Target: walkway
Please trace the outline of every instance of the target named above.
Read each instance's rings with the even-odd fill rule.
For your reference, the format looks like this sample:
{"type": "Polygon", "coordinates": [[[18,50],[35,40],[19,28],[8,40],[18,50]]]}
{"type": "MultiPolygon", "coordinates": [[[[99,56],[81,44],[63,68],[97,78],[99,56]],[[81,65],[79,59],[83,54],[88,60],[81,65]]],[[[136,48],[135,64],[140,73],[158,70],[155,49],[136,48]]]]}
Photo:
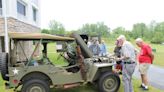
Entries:
{"type": "MultiPolygon", "coordinates": [[[[150,85],[154,87],[159,89],[164,90],[164,68],[159,67],[154,65],[151,65],[148,71],[148,76],[150,85]]],[[[136,78],[140,78],[140,74],[138,70],[138,68],[137,66],[134,74],[134,75],[136,78]]]]}

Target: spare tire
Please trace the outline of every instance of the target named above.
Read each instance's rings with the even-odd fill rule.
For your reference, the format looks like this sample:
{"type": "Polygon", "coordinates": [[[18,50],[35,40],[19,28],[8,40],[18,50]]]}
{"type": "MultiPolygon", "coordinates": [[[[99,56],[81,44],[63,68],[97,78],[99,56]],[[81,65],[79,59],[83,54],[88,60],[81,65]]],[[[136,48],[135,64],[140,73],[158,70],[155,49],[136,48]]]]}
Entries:
{"type": "Polygon", "coordinates": [[[10,78],[5,75],[8,74],[8,65],[7,67],[8,63],[8,60],[7,53],[0,53],[0,67],[1,75],[3,79],[4,80],[8,81],[9,79],[10,78]]]}

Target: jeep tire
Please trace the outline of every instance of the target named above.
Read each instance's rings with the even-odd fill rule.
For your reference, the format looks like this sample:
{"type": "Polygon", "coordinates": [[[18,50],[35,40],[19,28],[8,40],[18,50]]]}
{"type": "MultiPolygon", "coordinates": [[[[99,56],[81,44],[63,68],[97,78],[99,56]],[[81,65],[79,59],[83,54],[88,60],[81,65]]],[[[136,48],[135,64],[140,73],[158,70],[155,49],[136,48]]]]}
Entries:
{"type": "Polygon", "coordinates": [[[98,84],[99,92],[117,92],[120,86],[120,79],[118,75],[114,73],[107,72],[105,73],[101,76],[100,77],[98,84]]]}
{"type": "Polygon", "coordinates": [[[49,92],[50,90],[50,88],[47,82],[43,80],[39,79],[33,79],[29,80],[23,83],[23,85],[21,89],[21,92],[49,92]]]}
{"type": "Polygon", "coordinates": [[[8,60],[7,53],[0,53],[0,67],[1,75],[3,79],[4,80],[8,81],[9,79],[10,78],[5,75],[8,74],[8,60]]]}

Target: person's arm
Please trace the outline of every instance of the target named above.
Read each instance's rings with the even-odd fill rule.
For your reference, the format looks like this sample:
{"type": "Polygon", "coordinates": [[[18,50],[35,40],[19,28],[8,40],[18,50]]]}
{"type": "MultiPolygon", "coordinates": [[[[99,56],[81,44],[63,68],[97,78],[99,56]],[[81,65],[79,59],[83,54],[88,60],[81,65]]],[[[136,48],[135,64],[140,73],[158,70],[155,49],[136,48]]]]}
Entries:
{"type": "Polygon", "coordinates": [[[105,53],[107,53],[107,49],[105,44],[104,47],[105,45],[105,53]]]}
{"type": "Polygon", "coordinates": [[[121,49],[121,54],[122,56],[121,57],[116,59],[116,61],[118,61],[125,60],[130,58],[130,55],[127,44],[125,47],[124,45],[121,49]]]}
{"type": "Polygon", "coordinates": [[[97,49],[98,53],[99,54],[101,50],[100,49],[100,45],[97,45],[97,49]]]}
{"type": "Polygon", "coordinates": [[[148,55],[150,56],[152,61],[154,60],[154,56],[152,53],[148,55]]]}
{"type": "Polygon", "coordinates": [[[154,56],[152,52],[152,49],[149,45],[146,49],[148,54],[153,62],[154,59],[154,56]]]}

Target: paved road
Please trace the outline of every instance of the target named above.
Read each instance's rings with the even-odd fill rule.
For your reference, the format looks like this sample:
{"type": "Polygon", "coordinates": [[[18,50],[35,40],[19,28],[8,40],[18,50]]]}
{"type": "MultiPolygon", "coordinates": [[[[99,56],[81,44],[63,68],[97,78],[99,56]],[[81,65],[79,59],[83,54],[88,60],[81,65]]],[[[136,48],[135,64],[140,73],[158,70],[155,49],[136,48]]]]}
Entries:
{"type": "MultiPolygon", "coordinates": [[[[164,90],[164,68],[153,65],[151,65],[148,72],[148,76],[150,85],[154,87],[159,89],[164,90]]],[[[139,73],[138,68],[137,66],[135,72],[133,76],[137,77],[135,78],[140,78],[140,74],[139,73]]]]}

